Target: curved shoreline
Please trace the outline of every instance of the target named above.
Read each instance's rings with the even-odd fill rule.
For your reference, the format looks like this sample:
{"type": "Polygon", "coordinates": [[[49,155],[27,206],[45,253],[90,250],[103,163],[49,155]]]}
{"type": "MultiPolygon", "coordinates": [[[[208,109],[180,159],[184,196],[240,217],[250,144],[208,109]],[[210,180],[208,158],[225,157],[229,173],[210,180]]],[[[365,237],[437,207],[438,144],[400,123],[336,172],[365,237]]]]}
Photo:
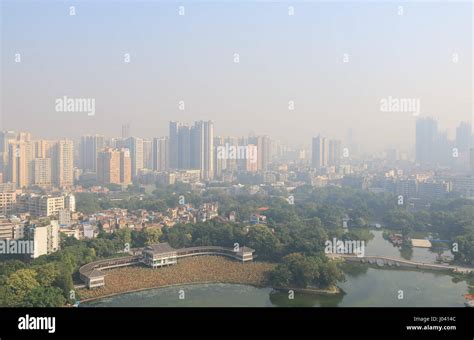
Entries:
{"type": "Polygon", "coordinates": [[[343,293],[342,289],[337,286],[336,286],[325,289],[313,288],[284,287],[272,287],[274,290],[279,291],[287,291],[291,290],[297,293],[312,295],[337,295],[343,293]]]}
{"type": "Polygon", "coordinates": [[[264,287],[268,285],[268,273],[277,265],[274,263],[260,262],[242,263],[216,256],[201,256],[181,260],[177,265],[154,269],[143,267],[123,267],[106,271],[106,286],[92,289],[79,289],[80,302],[88,302],[108,297],[147,290],[178,286],[211,283],[238,284],[259,287],[264,287]]]}
{"type": "MultiPolygon", "coordinates": [[[[145,268],[136,268],[130,272],[128,271],[133,267],[109,270],[109,273],[116,272],[116,277],[126,280],[123,276],[124,272],[128,278],[132,277],[134,279],[135,287],[127,290],[121,289],[114,291],[109,290],[100,293],[101,288],[94,290],[81,290],[88,295],[90,295],[78,301],[82,304],[113,297],[121,295],[125,295],[143,291],[173,287],[180,287],[209,284],[224,284],[249,286],[259,288],[269,288],[275,291],[285,291],[292,290],[296,293],[314,295],[328,295],[335,296],[339,294],[345,294],[341,287],[337,287],[329,289],[302,289],[294,287],[273,287],[269,285],[267,280],[249,280],[249,276],[245,275],[248,270],[244,269],[248,265],[243,265],[234,261],[221,258],[212,257],[220,262],[217,264],[209,259],[209,268],[203,268],[203,271],[210,270],[219,272],[222,277],[214,277],[213,279],[205,278],[201,279],[189,277],[189,271],[186,270],[186,265],[179,268],[176,266],[152,270],[145,268]],[[148,276],[152,276],[163,273],[163,270],[174,271],[179,272],[178,281],[182,279],[182,282],[176,282],[149,284],[152,282],[137,280],[136,270],[148,276]],[[232,275],[228,276],[224,275],[232,266],[239,269],[237,275],[232,275]],[[148,285],[140,287],[138,285],[148,285]]],[[[383,266],[383,268],[360,263],[350,263],[350,265],[393,271],[425,272],[424,270],[414,269],[403,269],[383,266]]],[[[255,265],[258,270],[252,274],[260,274],[261,279],[265,277],[270,268],[276,265],[275,263],[261,263],[255,262],[255,265]]],[[[453,276],[453,273],[439,272],[439,275],[453,276]]],[[[195,262],[195,260],[182,261],[181,264],[195,262]]],[[[425,271],[427,272],[436,273],[435,271],[425,271]]]]}
{"type": "Polygon", "coordinates": [[[124,292],[120,292],[112,293],[107,295],[94,297],[85,299],[84,300],[80,300],[80,304],[90,302],[120,295],[124,295],[128,294],[133,293],[149,290],[159,289],[173,287],[188,286],[206,284],[227,284],[240,285],[251,286],[259,288],[264,288],[268,286],[262,285],[258,285],[247,283],[232,283],[216,281],[203,281],[201,282],[194,282],[174,284],[164,285],[154,287],[150,287],[140,288],[124,292]]]}
{"type": "MultiPolygon", "coordinates": [[[[79,296],[85,296],[78,302],[85,303],[131,293],[155,289],[204,284],[228,284],[245,285],[260,288],[268,287],[278,291],[285,291],[292,290],[296,293],[320,295],[336,295],[342,293],[341,289],[337,286],[329,289],[323,289],[288,287],[273,287],[268,284],[267,275],[276,264],[275,263],[257,262],[243,264],[225,258],[213,256],[204,256],[200,257],[184,259],[176,266],[154,269],[143,267],[124,267],[106,271],[106,278],[109,282],[106,287],[91,289],[79,289],[79,296]]],[[[372,266],[367,263],[347,263],[350,265],[371,267],[375,269],[396,270],[420,272],[425,271],[413,268],[395,268],[387,266],[382,267],[372,266]]],[[[438,274],[452,275],[452,273],[440,272],[438,274]]]]}
{"type": "Polygon", "coordinates": [[[174,284],[165,285],[153,287],[140,288],[132,290],[125,292],[120,292],[112,293],[107,295],[94,297],[80,300],[80,304],[85,303],[91,302],[108,298],[116,296],[129,294],[144,291],[157,289],[161,289],[173,287],[190,286],[194,285],[213,284],[224,284],[239,285],[250,286],[258,288],[270,288],[276,291],[285,291],[292,290],[296,293],[308,294],[315,295],[335,295],[343,293],[342,289],[336,286],[332,289],[320,289],[306,288],[284,287],[275,287],[264,285],[259,285],[247,283],[231,283],[219,281],[202,281],[200,282],[194,282],[174,284]]]}

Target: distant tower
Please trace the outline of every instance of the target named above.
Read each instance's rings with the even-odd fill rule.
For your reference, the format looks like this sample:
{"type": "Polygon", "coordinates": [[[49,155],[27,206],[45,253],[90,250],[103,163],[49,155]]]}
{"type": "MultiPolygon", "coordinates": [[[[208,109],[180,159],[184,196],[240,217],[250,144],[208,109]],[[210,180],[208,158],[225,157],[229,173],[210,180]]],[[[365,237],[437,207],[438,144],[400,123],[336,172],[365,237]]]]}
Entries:
{"type": "Polygon", "coordinates": [[[126,125],[122,125],[122,139],[126,139],[130,137],[130,124],[124,124],[126,125]]]}
{"type": "Polygon", "coordinates": [[[154,138],[153,141],[152,159],[153,165],[153,170],[160,171],[167,171],[169,168],[169,140],[167,136],[163,138],[154,138]]]}
{"type": "Polygon", "coordinates": [[[313,138],[312,145],[312,167],[318,169],[324,167],[328,165],[329,155],[329,146],[328,139],[320,136],[313,138]]]}
{"type": "Polygon", "coordinates": [[[469,150],[471,142],[471,124],[468,122],[461,122],[459,126],[456,129],[456,147],[458,148],[459,152],[466,152],[469,150]]]}
{"type": "Polygon", "coordinates": [[[331,140],[330,139],[329,144],[328,165],[332,166],[336,166],[340,164],[341,156],[341,144],[342,144],[340,140],[331,140]]]}
{"type": "Polygon", "coordinates": [[[148,169],[153,169],[153,153],[152,155],[153,149],[153,144],[151,140],[143,140],[143,168],[148,169]]]}
{"type": "Polygon", "coordinates": [[[54,155],[52,163],[52,171],[53,183],[58,187],[69,187],[73,185],[74,178],[73,173],[73,165],[74,145],[72,140],[66,140],[58,140],[54,146],[54,155]]]}
{"type": "Polygon", "coordinates": [[[111,148],[107,148],[102,151],[98,153],[97,166],[98,181],[105,184],[110,183],[117,184],[121,184],[120,171],[120,151],[111,148]]]}
{"type": "Polygon", "coordinates": [[[81,137],[80,154],[80,161],[81,167],[84,172],[97,172],[97,162],[98,152],[105,148],[105,140],[103,136],[97,135],[86,135],[81,137]]]}
{"type": "Polygon", "coordinates": [[[169,124],[169,167],[172,169],[177,169],[178,167],[178,150],[179,146],[178,135],[179,124],[180,123],[171,121],[169,124]]]}
{"type": "Polygon", "coordinates": [[[120,150],[120,182],[123,184],[127,185],[131,183],[132,183],[131,170],[131,161],[130,152],[127,148],[123,148],[121,149],[120,150]]]}
{"type": "Polygon", "coordinates": [[[436,161],[436,147],[438,140],[438,126],[436,121],[432,118],[427,117],[416,120],[416,162],[420,164],[434,164],[436,161]]]}
{"type": "Polygon", "coordinates": [[[258,136],[256,146],[257,144],[257,157],[258,169],[259,171],[263,171],[267,170],[269,162],[270,162],[270,138],[267,136],[258,136]]]}
{"type": "Polygon", "coordinates": [[[174,169],[199,169],[201,172],[201,178],[205,180],[213,179],[214,175],[214,130],[212,121],[196,121],[192,127],[178,122],[170,122],[169,137],[169,168],[174,169]]]}
{"type": "Polygon", "coordinates": [[[126,141],[125,146],[130,150],[131,164],[132,178],[136,177],[144,166],[143,139],[135,137],[129,137],[126,141]]]}
{"type": "Polygon", "coordinates": [[[193,167],[201,170],[201,178],[205,180],[210,180],[214,178],[214,129],[212,121],[200,121],[194,123],[191,143],[192,145],[192,153],[193,167]]]}
{"type": "Polygon", "coordinates": [[[471,148],[470,151],[470,170],[472,175],[474,176],[474,148],[471,148]]]}

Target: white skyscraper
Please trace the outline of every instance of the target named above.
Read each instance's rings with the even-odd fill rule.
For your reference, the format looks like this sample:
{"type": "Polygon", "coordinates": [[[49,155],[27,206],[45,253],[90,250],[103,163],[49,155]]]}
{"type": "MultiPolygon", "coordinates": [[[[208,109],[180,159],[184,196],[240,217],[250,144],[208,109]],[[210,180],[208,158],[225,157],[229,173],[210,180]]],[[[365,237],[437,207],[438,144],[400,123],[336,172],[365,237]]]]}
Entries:
{"type": "Polygon", "coordinates": [[[320,136],[313,138],[312,145],[312,166],[315,168],[319,168],[324,167],[328,165],[329,155],[329,144],[328,139],[320,136]]]}

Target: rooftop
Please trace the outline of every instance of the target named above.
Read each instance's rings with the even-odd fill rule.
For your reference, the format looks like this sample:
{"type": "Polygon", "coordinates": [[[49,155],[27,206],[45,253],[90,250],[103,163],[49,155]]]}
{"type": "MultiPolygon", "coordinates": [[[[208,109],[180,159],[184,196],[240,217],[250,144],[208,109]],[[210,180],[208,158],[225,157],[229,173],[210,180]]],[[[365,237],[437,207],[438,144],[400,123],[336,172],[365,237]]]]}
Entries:
{"type": "Polygon", "coordinates": [[[411,242],[413,247],[427,248],[431,248],[432,245],[430,241],[429,240],[421,239],[412,239],[411,242]]]}
{"type": "Polygon", "coordinates": [[[154,252],[152,253],[165,253],[176,252],[176,250],[167,243],[165,242],[166,243],[161,243],[150,245],[145,248],[145,252],[147,250],[154,252]]]}

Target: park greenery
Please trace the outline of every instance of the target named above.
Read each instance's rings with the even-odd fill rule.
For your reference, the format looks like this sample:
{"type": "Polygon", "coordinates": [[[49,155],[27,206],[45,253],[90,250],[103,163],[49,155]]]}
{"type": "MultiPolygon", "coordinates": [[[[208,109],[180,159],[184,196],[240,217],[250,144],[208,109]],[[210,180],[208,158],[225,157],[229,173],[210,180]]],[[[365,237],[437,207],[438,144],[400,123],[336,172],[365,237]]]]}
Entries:
{"type": "Polygon", "coordinates": [[[175,248],[192,246],[213,245],[233,247],[237,244],[255,249],[258,261],[266,261],[278,263],[270,278],[270,283],[275,286],[312,287],[325,288],[345,279],[340,266],[324,257],[325,241],[333,238],[370,241],[372,234],[367,230],[374,221],[408,236],[416,232],[432,232],[457,244],[459,250],[454,253],[456,262],[469,265],[474,263],[474,201],[456,198],[432,202],[430,207],[417,210],[397,205],[397,197],[387,194],[377,194],[366,191],[340,187],[313,188],[309,186],[298,187],[291,194],[294,198],[294,205],[288,202],[289,193],[275,189],[262,193],[252,194],[245,191],[230,194],[227,187],[215,187],[202,193],[193,191],[189,185],[179,184],[164,187],[158,185],[152,193],[144,193],[137,187],[130,187],[127,192],[99,193],[77,193],[77,210],[87,215],[111,208],[123,208],[132,212],[142,209],[152,212],[166,213],[167,209],[177,207],[180,195],[184,196],[186,202],[196,207],[205,202],[219,202],[219,215],[226,216],[232,211],[236,212],[237,222],[231,222],[220,218],[194,224],[177,224],[172,227],[154,228],[144,228],[139,231],[128,228],[118,228],[112,233],[106,233],[99,224],[99,236],[94,239],[77,240],[71,237],[62,239],[61,248],[58,252],[29,261],[11,260],[0,262],[0,306],[60,306],[74,302],[80,297],[71,295],[75,283],[79,283],[78,270],[83,264],[96,260],[121,255],[127,243],[130,247],[141,247],[159,242],[167,242],[175,248]],[[249,222],[250,216],[258,211],[266,217],[266,223],[254,225],[249,222]],[[345,218],[349,227],[349,233],[343,230],[341,221],[345,218]]]}
{"type": "Polygon", "coordinates": [[[306,256],[301,253],[293,253],[283,257],[282,262],[271,272],[270,279],[273,285],[277,287],[298,287],[325,288],[335,286],[338,281],[344,280],[344,274],[334,261],[330,261],[326,257],[316,256],[306,256]]]}

